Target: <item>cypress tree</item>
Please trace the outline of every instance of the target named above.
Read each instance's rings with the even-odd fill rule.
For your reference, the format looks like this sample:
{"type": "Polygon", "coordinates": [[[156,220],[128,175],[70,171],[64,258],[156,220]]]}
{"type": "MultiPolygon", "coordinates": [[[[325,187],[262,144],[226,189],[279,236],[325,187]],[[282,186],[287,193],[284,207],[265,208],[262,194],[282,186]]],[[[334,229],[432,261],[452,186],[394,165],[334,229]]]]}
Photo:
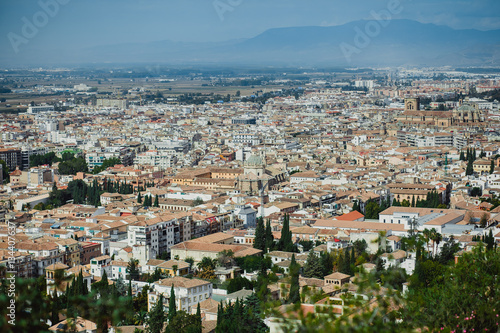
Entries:
{"type": "Polygon", "coordinates": [[[202,331],[202,323],[201,312],[200,305],[199,301],[197,305],[196,318],[196,326],[195,333],[201,333],[202,331]]]}
{"type": "Polygon", "coordinates": [[[264,221],[263,217],[259,217],[257,220],[257,224],[255,232],[254,248],[259,249],[265,252],[266,244],[266,237],[264,225],[264,221]]]}
{"type": "Polygon", "coordinates": [[[300,302],[300,294],[299,277],[299,273],[300,267],[296,262],[294,253],[292,256],[291,263],[289,267],[290,273],[290,281],[291,285],[290,290],[288,301],[288,303],[292,303],[294,304],[300,302]]]}
{"type": "Polygon", "coordinates": [[[142,197],[140,192],[139,190],[137,197],[137,203],[141,204],[142,202],[142,197]]]}
{"type": "Polygon", "coordinates": [[[354,271],[355,264],[356,260],[354,248],[351,248],[351,253],[350,264],[351,262],[350,271],[351,275],[353,275],[354,271]]]}
{"type": "Polygon", "coordinates": [[[169,322],[175,317],[176,313],[176,305],[175,296],[174,285],[172,284],[171,288],[171,292],[169,301],[169,305],[168,318],[169,322]]]}
{"type": "Polygon", "coordinates": [[[463,151],[460,151],[460,155],[459,159],[462,161],[465,161],[466,159],[463,151]]]}
{"type": "Polygon", "coordinates": [[[159,207],[159,199],[158,195],[155,196],[154,207],[159,207]]]}
{"type": "Polygon", "coordinates": [[[265,234],[266,240],[266,244],[265,244],[267,251],[271,251],[272,248],[274,244],[274,238],[269,218],[266,223],[266,229],[265,234]]]}
{"type": "Polygon", "coordinates": [[[494,173],[495,167],[494,160],[492,159],[490,164],[490,168],[489,172],[490,174],[494,173]]]}

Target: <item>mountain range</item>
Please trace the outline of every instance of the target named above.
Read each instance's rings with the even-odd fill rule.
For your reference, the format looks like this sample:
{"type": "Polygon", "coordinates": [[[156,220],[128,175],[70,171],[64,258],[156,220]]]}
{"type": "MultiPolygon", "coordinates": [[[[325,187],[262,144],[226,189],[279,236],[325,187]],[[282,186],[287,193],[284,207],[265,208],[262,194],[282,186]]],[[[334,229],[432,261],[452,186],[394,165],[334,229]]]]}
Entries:
{"type": "Polygon", "coordinates": [[[322,27],[317,26],[278,28],[268,30],[252,38],[220,42],[190,43],[166,41],[118,44],[111,44],[76,50],[38,50],[23,53],[15,58],[0,56],[0,63],[30,63],[85,64],[96,63],[156,63],[176,65],[231,65],[321,66],[342,66],[349,67],[372,66],[440,66],[444,65],[459,66],[498,66],[500,62],[500,30],[481,31],[472,29],[458,30],[433,24],[425,24],[409,20],[394,20],[385,22],[369,21],[355,21],[343,25],[322,27]]]}

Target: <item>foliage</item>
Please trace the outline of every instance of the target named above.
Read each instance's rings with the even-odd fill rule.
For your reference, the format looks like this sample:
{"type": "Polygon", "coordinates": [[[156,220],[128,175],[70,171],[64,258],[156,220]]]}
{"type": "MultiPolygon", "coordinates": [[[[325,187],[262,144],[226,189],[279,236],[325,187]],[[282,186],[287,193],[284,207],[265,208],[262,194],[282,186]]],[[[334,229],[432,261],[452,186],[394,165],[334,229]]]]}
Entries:
{"type": "Polygon", "coordinates": [[[265,232],[264,219],[263,217],[259,217],[258,219],[257,217],[257,223],[255,231],[255,239],[253,247],[257,249],[259,249],[265,252],[266,250],[266,236],[265,232]]]}
{"type": "Polygon", "coordinates": [[[4,182],[9,182],[10,180],[9,169],[5,161],[0,159],[1,170],[3,178],[2,176],[2,178],[4,182]]]}
{"type": "Polygon", "coordinates": [[[179,311],[170,319],[167,327],[166,328],[165,333],[178,333],[182,332],[189,333],[202,333],[202,327],[201,316],[190,314],[184,311],[179,311]]]}
{"type": "Polygon", "coordinates": [[[290,303],[296,303],[300,302],[300,293],[299,278],[300,266],[297,262],[296,264],[295,255],[293,254],[289,268],[290,282],[291,286],[290,287],[289,296],[287,302],[290,303]]]}
{"type": "Polygon", "coordinates": [[[249,280],[247,278],[241,277],[237,277],[235,278],[230,280],[228,285],[227,290],[228,293],[232,293],[240,290],[244,288],[247,290],[253,290],[253,283],[249,280]]]}
{"type": "Polygon", "coordinates": [[[88,167],[86,162],[84,158],[82,157],[76,157],[70,160],[60,162],[58,166],[59,173],[63,175],[76,175],[76,173],[81,172],[88,172],[88,167]]]}
{"type": "Polygon", "coordinates": [[[279,241],[277,246],[278,250],[289,252],[298,252],[297,248],[294,244],[292,240],[292,234],[289,228],[289,215],[285,213],[284,217],[283,224],[281,232],[281,237],[279,241]]]}
{"type": "Polygon", "coordinates": [[[29,166],[30,168],[42,165],[51,165],[55,162],[57,162],[62,161],[62,160],[58,158],[54,152],[48,152],[50,153],[42,154],[35,154],[30,156],[29,159],[29,166]]]}
{"type": "Polygon", "coordinates": [[[198,197],[194,200],[193,201],[192,203],[193,207],[194,207],[204,204],[203,198],[202,200],[200,197],[198,197]]]}
{"type": "Polygon", "coordinates": [[[264,333],[269,331],[269,330],[262,320],[259,299],[254,293],[245,300],[244,302],[238,299],[234,304],[229,303],[228,305],[221,304],[218,309],[216,333],[238,332],[247,333],[264,333]]]}
{"type": "Polygon", "coordinates": [[[308,278],[316,278],[323,279],[324,275],[323,267],[322,267],[320,258],[316,255],[312,249],[309,252],[307,260],[304,269],[303,275],[308,278]]]}
{"type": "Polygon", "coordinates": [[[274,246],[274,238],[269,218],[266,223],[265,237],[266,241],[265,247],[269,252],[274,246]]]}
{"type": "Polygon", "coordinates": [[[148,318],[146,322],[147,326],[147,332],[152,333],[161,333],[163,330],[164,323],[166,320],[164,311],[163,306],[163,296],[164,295],[160,294],[155,305],[153,307],[149,313],[148,318]]]}
{"type": "Polygon", "coordinates": [[[139,280],[140,276],[140,272],[138,267],[139,261],[136,259],[131,258],[126,269],[126,271],[130,280],[139,280]]]}
{"type": "Polygon", "coordinates": [[[435,331],[444,330],[448,332],[452,330],[470,332],[473,328],[477,331],[489,330],[497,326],[500,303],[500,285],[498,280],[500,275],[500,253],[495,250],[487,250],[480,245],[472,251],[464,253],[459,259],[457,265],[441,266],[438,273],[431,272],[431,266],[427,275],[425,284],[414,284],[410,285],[407,305],[403,313],[405,323],[410,327],[428,327],[435,331]]]}
{"type": "Polygon", "coordinates": [[[92,171],[93,174],[97,174],[105,170],[109,167],[113,167],[116,165],[121,164],[121,160],[119,158],[115,157],[110,157],[112,158],[104,159],[102,165],[94,167],[92,171]]]}

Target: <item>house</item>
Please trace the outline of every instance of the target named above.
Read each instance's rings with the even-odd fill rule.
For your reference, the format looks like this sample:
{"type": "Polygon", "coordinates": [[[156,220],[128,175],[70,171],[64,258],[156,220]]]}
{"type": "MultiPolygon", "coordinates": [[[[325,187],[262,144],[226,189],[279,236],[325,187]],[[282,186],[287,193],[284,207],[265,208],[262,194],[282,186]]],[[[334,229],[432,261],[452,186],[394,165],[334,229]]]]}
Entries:
{"type": "Polygon", "coordinates": [[[389,267],[399,267],[404,260],[405,260],[407,256],[406,252],[402,250],[398,250],[398,251],[391,253],[385,253],[380,256],[380,257],[384,263],[384,267],[388,268],[389,267]]]}
{"type": "Polygon", "coordinates": [[[335,286],[339,286],[339,287],[345,284],[349,283],[351,276],[349,275],[338,272],[335,272],[331,274],[324,277],[325,283],[325,285],[331,284],[335,286]]]}
{"type": "MultiPolygon", "coordinates": [[[[204,300],[201,302],[199,302],[200,307],[200,311],[202,318],[203,322],[217,320],[218,308],[220,304],[221,303],[211,298],[207,298],[209,299],[204,300]]],[[[197,307],[193,307],[191,310],[191,314],[196,314],[197,310],[197,307]]]]}
{"type": "Polygon", "coordinates": [[[164,298],[164,305],[167,310],[172,288],[174,289],[176,305],[177,310],[181,310],[191,312],[194,307],[195,309],[198,303],[211,298],[212,294],[212,283],[199,279],[190,279],[178,276],[170,278],[162,279],[152,284],[153,291],[148,294],[148,312],[155,305],[160,294],[162,294],[164,298]]]}

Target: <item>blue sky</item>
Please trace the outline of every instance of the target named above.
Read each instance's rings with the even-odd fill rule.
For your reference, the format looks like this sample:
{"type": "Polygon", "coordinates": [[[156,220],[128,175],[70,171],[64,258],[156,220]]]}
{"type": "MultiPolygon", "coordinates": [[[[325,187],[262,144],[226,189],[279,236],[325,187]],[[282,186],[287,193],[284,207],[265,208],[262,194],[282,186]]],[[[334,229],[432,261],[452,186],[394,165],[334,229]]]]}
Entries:
{"type": "MultiPolygon", "coordinates": [[[[59,6],[58,12],[39,28],[35,36],[29,38],[29,43],[19,45],[31,50],[60,47],[76,48],[128,42],[169,40],[178,41],[219,41],[232,39],[253,37],[270,28],[279,27],[321,25],[337,25],[370,17],[370,12],[385,9],[392,0],[259,0],[0,0],[0,48],[7,52],[13,51],[7,34],[14,33],[22,37],[23,17],[32,22],[33,16],[42,10],[40,3],[49,3],[53,1],[68,2],[59,6]]],[[[500,0],[399,0],[403,11],[393,17],[416,20],[425,23],[434,23],[455,28],[471,28],[483,30],[500,29],[500,0]]]]}

